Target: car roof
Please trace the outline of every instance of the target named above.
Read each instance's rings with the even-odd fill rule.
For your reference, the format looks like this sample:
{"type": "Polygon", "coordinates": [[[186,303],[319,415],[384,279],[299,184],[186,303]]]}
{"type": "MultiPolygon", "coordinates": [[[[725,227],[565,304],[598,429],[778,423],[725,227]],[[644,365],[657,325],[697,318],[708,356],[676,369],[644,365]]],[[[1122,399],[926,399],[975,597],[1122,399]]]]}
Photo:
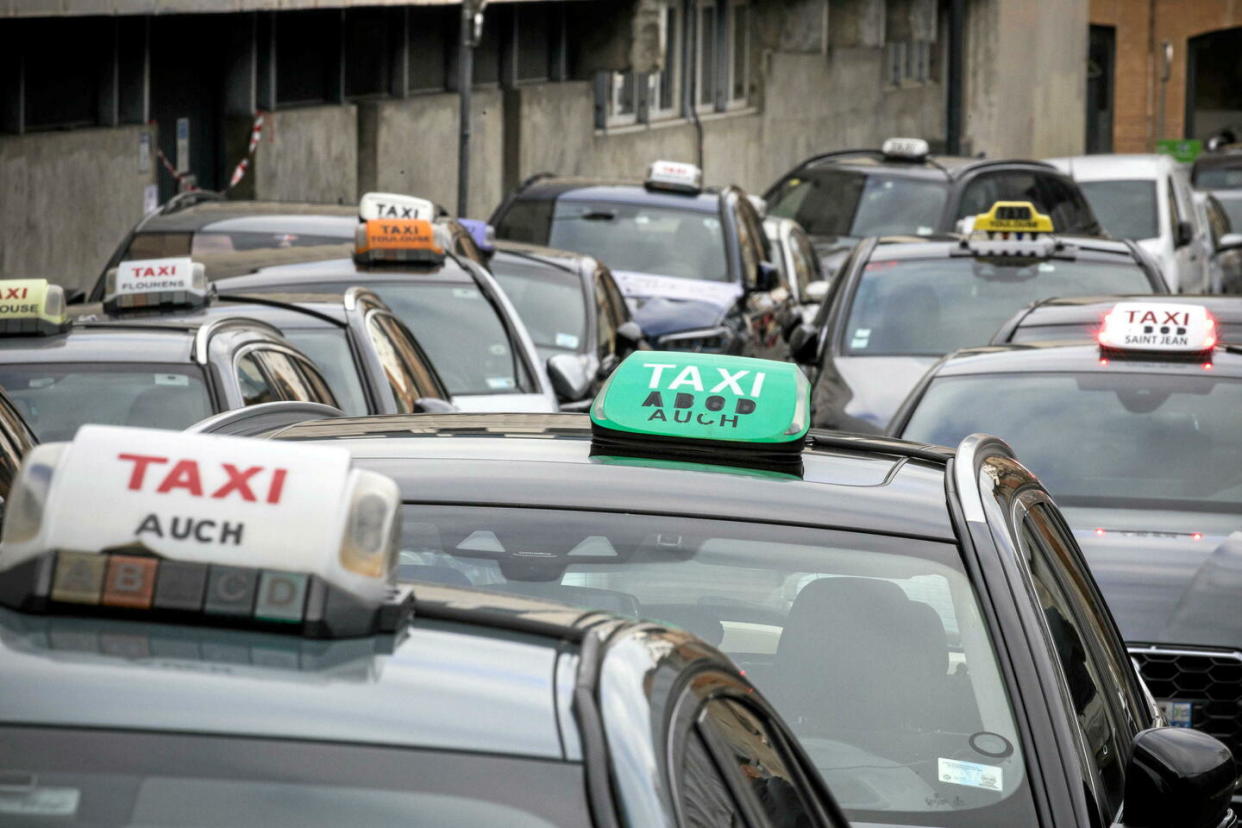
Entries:
{"type": "Polygon", "coordinates": [[[715,213],[719,210],[721,193],[716,188],[706,188],[698,194],[680,193],[658,190],[648,190],[641,183],[580,178],[543,178],[529,185],[518,194],[517,199],[553,199],[569,201],[596,201],[623,204],[642,204],[694,211],[715,213]]]}
{"type": "MultiPolygon", "coordinates": [[[[963,237],[954,235],[943,234],[929,237],[895,236],[880,237],[868,260],[880,258],[898,260],[926,258],[942,258],[962,251],[963,237]]],[[[1076,249],[1080,257],[1090,260],[1108,261],[1120,256],[1133,263],[1139,264],[1129,244],[1124,241],[1085,236],[1056,235],[1057,239],[1062,240],[1076,249]]]]}
{"type": "Polygon", "coordinates": [[[537,599],[416,583],[414,617],[403,635],[316,641],[266,632],[91,618],[21,614],[0,608],[0,651],[3,655],[6,722],[226,734],[378,744],[566,759],[558,727],[557,655],[566,642],[580,641],[586,628],[611,617],[537,599]],[[123,649],[108,646],[109,641],[125,640],[123,649]],[[488,681],[462,680],[465,676],[486,676],[488,681]]]}
{"type": "Polygon", "coordinates": [[[472,284],[475,280],[474,274],[449,255],[441,265],[427,266],[405,265],[359,266],[350,258],[335,258],[312,262],[301,262],[263,267],[246,274],[213,280],[221,293],[243,293],[252,288],[268,288],[285,284],[298,291],[315,292],[315,286],[321,284],[354,284],[365,285],[377,282],[408,282],[412,284],[423,282],[472,284]]]}
{"type": "Polygon", "coordinates": [[[1046,159],[1048,162],[1069,173],[1078,181],[1159,178],[1168,173],[1176,163],[1169,156],[1160,154],[1098,154],[1046,159]]]}
{"type": "MultiPolygon", "coordinates": [[[[1099,346],[1090,342],[1035,342],[1029,343],[978,347],[960,350],[946,357],[936,370],[936,376],[961,376],[978,374],[1060,372],[1089,370],[1097,374],[1102,370],[1113,373],[1190,375],[1201,376],[1205,374],[1202,360],[1166,360],[1143,358],[1112,358],[1102,365],[1099,346]]],[[[1242,352],[1229,347],[1217,348],[1213,355],[1211,376],[1242,377],[1242,352]]]]}
{"type": "Polygon", "coordinates": [[[1028,159],[995,159],[953,156],[929,155],[924,161],[913,161],[885,158],[879,149],[856,149],[832,152],[810,158],[801,163],[798,168],[847,167],[896,173],[912,177],[955,179],[982,168],[997,167],[1043,168],[1056,172],[1047,163],[1028,159]]]}
{"type": "Polygon", "coordinates": [[[593,457],[589,418],[578,414],[457,414],[447,415],[403,415],[335,419],[297,424],[273,435],[279,439],[328,441],[348,447],[359,465],[393,476],[408,501],[635,512],[838,528],[951,541],[955,538],[945,500],[944,465],[952,451],[905,442],[813,431],[802,454],[802,478],[742,468],[646,459],[638,463],[593,457]]]}
{"type": "Polygon", "coordinates": [[[1072,325],[1100,318],[1119,302],[1131,301],[1146,302],[1157,301],[1161,303],[1203,305],[1222,323],[1242,323],[1242,296],[1175,294],[1154,298],[1149,295],[1085,296],[1075,297],[1057,297],[1034,304],[1023,313],[1019,326],[1036,325],[1072,325]]]}
{"type": "Polygon", "coordinates": [[[585,283],[589,283],[595,271],[596,260],[587,255],[519,242],[499,241],[495,243],[496,248],[488,266],[494,275],[534,270],[544,271],[554,269],[577,277],[585,283]]]}
{"type": "Polygon", "coordinates": [[[152,216],[143,223],[140,232],[146,233],[215,231],[224,232],[299,232],[311,235],[337,235],[352,240],[357,222],[358,205],[345,205],[322,203],[225,200],[221,201],[205,201],[152,216]]]}
{"type": "Polygon", "coordinates": [[[170,364],[191,362],[197,326],[148,324],[125,320],[120,322],[88,323],[75,323],[65,332],[49,336],[0,337],[0,361],[7,363],[29,362],[52,363],[145,363],[170,364]]]}

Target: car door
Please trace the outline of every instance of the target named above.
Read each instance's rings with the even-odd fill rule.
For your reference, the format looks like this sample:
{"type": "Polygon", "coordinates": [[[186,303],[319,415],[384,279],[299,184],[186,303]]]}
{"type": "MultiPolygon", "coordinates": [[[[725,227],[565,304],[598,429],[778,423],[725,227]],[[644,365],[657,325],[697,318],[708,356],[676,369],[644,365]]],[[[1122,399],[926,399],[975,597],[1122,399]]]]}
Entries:
{"type": "Polygon", "coordinates": [[[727,203],[735,224],[741,259],[744,294],[742,301],[744,321],[751,341],[751,351],[748,356],[781,360],[788,359],[788,348],[783,335],[786,326],[793,313],[793,301],[789,289],[778,274],[775,285],[760,290],[761,268],[775,268],[768,260],[766,237],[753,207],[739,190],[729,194],[727,203]]]}
{"type": "Polygon", "coordinates": [[[390,312],[371,310],[366,313],[363,328],[378,358],[396,413],[412,413],[418,410],[418,400],[430,398],[449,400],[449,395],[431,364],[405,325],[390,312]]]}
{"type": "Polygon", "coordinates": [[[1169,207],[1174,257],[1177,269],[1177,291],[1183,293],[1193,293],[1205,291],[1208,287],[1207,257],[1205,251],[1205,229],[1197,218],[1189,188],[1177,175],[1168,175],[1165,179],[1169,207]]]}

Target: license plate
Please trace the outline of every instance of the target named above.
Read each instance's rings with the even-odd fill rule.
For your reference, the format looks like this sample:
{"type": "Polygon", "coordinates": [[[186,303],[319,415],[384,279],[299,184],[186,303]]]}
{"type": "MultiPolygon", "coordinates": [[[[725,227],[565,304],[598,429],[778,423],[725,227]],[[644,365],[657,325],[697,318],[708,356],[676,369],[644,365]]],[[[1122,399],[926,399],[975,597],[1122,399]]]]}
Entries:
{"type": "Polygon", "coordinates": [[[1157,704],[1166,720],[1170,726],[1189,728],[1193,726],[1193,702],[1170,700],[1158,700],[1157,704]]]}

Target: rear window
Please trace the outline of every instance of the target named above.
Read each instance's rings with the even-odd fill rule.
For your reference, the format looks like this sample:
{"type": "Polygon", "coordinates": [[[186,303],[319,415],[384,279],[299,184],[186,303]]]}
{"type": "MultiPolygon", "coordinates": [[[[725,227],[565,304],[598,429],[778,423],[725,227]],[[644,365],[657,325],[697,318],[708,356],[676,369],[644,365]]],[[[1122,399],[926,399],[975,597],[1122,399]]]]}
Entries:
{"type": "Polygon", "coordinates": [[[848,170],[827,169],[806,171],[784,181],[779,190],[770,200],[768,215],[795,219],[810,235],[830,237],[840,236],[855,237],[878,235],[929,235],[937,231],[949,190],[947,182],[935,179],[871,174],[848,170]]]}
{"type": "Polygon", "coordinates": [[[495,224],[495,231],[498,238],[543,245],[548,242],[554,203],[552,199],[520,199],[513,202],[508,209],[495,224]]]}
{"type": "Polygon", "coordinates": [[[1115,237],[1138,240],[1157,237],[1159,232],[1156,184],[1153,180],[1080,181],[1080,187],[1106,232],[1115,237]]]}
{"type": "Polygon", "coordinates": [[[312,329],[283,328],[286,338],[313,361],[324,377],[343,412],[350,416],[361,416],[369,413],[359,371],[344,330],[334,328],[312,329]]]}

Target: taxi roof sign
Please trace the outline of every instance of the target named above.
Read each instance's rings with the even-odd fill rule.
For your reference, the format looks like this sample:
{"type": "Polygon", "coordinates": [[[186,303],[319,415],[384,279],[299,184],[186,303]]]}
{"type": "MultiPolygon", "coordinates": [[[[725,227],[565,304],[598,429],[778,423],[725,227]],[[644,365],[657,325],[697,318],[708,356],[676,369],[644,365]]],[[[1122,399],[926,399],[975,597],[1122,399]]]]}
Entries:
{"type": "Polygon", "coordinates": [[[8,336],[29,335],[45,335],[62,332],[67,326],[63,288],[53,285],[42,279],[13,279],[0,281],[0,335],[8,336]]]}
{"type": "Polygon", "coordinates": [[[196,613],[227,623],[250,621],[302,626],[310,634],[347,630],[359,635],[373,630],[375,610],[390,599],[394,588],[399,495],[394,481],[377,473],[352,468],[346,449],[112,426],[86,425],[71,443],[46,443],[30,452],[14,484],[0,544],[0,603],[29,611],[50,603],[81,608],[196,613]],[[92,503],[92,519],[82,521],[80,503],[92,503]],[[334,608],[347,611],[338,620],[328,617],[334,608]]]}
{"type": "Polygon", "coordinates": [[[651,164],[644,183],[647,189],[699,194],[702,190],[702,169],[692,164],[663,160],[657,160],[651,164]]]}
{"type": "Polygon", "coordinates": [[[374,219],[419,219],[432,222],[436,215],[436,207],[430,200],[402,194],[375,192],[367,192],[359,200],[359,219],[364,222],[374,219]]]}
{"type": "Polygon", "coordinates": [[[439,264],[445,260],[445,252],[430,221],[421,219],[370,219],[358,226],[354,259],[358,264],[393,263],[439,264]]]}
{"type": "Polygon", "coordinates": [[[988,212],[976,215],[973,224],[973,233],[990,233],[1045,234],[1053,232],[1054,226],[1049,216],[1039,213],[1032,202],[1017,201],[999,201],[994,203],[988,212]]]}
{"type": "Polygon", "coordinates": [[[149,310],[164,307],[197,307],[207,302],[208,288],[204,265],[185,257],[125,261],[107,272],[105,283],[104,308],[109,312],[132,310],[149,310]]]}
{"type": "Polygon", "coordinates": [[[607,437],[610,445],[636,441],[667,446],[672,442],[710,453],[702,460],[728,465],[715,457],[715,447],[729,447],[733,452],[786,450],[799,453],[809,426],[810,386],[804,374],[795,364],[750,358],[686,352],[637,351],[628,356],[614,371],[592,403],[591,418],[596,437],[607,437]]]}
{"type": "Polygon", "coordinates": [[[1218,332],[1215,320],[1204,305],[1151,302],[1120,302],[1106,314],[1097,338],[1102,350],[1121,354],[1134,353],[1146,355],[1197,356],[1210,352],[1217,344],[1218,332]]]}
{"type": "Polygon", "coordinates": [[[899,137],[893,137],[884,141],[881,147],[881,152],[886,158],[890,158],[914,161],[920,161],[926,158],[930,153],[930,147],[927,141],[921,138],[899,137]]]}

